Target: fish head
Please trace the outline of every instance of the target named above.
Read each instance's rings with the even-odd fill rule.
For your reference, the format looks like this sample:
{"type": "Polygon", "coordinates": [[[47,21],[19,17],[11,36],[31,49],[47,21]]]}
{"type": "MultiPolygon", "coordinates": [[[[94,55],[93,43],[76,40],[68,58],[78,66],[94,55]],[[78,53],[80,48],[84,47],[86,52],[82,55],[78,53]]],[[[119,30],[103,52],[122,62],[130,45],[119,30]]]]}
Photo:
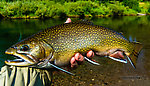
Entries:
{"type": "Polygon", "coordinates": [[[24,41],[22,41],[12,46],[5,51],[5,54],[8,54],[13,56],[17,58],[13,60],[7,60],[4,62],[8,65],[21,66],[27,66],[31,65],[36,64],[41,61],[47,58],[45,57],[48,56],[49,53],[51,52],[52,48],[42,42],[31,40],[32,41],[26,40],[24,41]]]}

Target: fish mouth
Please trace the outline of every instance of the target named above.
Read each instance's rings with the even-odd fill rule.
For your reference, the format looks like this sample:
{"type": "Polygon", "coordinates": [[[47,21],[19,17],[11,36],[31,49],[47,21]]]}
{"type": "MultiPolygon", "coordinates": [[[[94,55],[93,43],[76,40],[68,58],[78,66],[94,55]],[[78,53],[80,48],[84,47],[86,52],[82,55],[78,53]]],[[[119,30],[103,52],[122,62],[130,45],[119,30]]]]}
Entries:
{"type": "Polygon", "coordinates": [[[7,60],[4,62],[8,65],[19,66],[29,66],[37,63],[37,62],[34,58],[33,60],[33,56],[26,54],[21,54],[23,53],[19,54],[21,53],[17,53],[6,51],[5,50],[5,54],[7,54],[12,56],[16,59],[12,60],[7,60]]]}

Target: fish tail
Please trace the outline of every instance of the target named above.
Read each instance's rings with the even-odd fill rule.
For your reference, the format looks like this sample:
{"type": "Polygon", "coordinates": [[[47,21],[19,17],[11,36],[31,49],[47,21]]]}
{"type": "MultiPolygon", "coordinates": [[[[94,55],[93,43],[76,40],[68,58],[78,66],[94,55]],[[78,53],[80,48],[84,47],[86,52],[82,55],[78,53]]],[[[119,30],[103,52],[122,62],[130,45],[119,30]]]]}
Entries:
{"type": "Polygon", "coordinates": [[[131,63],[134,68],[136,67],[136,65],[135,67],[138,56],[140,52],[143,47],[141,43],[137,42],[132,42],[132,43],[134,46],[134,48],[132,52],[129,56],[128,59],[130,63],[131,63]]]}

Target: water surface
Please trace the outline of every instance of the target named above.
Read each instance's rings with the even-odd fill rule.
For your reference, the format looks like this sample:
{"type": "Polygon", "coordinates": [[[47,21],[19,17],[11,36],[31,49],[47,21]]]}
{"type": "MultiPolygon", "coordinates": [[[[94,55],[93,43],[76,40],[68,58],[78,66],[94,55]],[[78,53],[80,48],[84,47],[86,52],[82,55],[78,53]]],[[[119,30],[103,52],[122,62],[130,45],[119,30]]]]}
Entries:
{"type": "MultiPolygon", "coordinates": [[[[123,64],[112,60],[107,58],[103,58],[95,57],[96,61],[97,61],[102,65],[98,66],[92,65],[86,62],[85,62],[76,69],[72,71],[72,72],[76,74],[78,76],[71,76],[65,73],[59,72],[54,73],[53,85],[66,85],[81,86],[79,85],[85,86],[89,85],[93,86],[97,86],[101,85],[103,86],[107,85],[110,86],[114,85],[129,86],[127,85],[134,86],[150,86],[150,79],[149,81],[150,73],[150,57],[149,53],[150,49],[150,37],[149,39],[150,31],[150,16],[123,16],[125,17],[113,18],[112,17],[106,18],[98,18],[90,20],[94,23],[94,24],[102,26],[113,29],[114,30],[123,34],[126,38],[131,40],[140,42],[143,44],[143,48],[139,56],[137,63],[137,68],[135,69],[129,64],[123,64]]],[[[0,49],[0,67],[4,66],[4,61],[7,59],[13,59],[9,56],[4,54],[5,50],[14,44],[22,39],[23,39],[40,31],[41,30],[55,25],[64,23],[65,19],[54,19],[42,20],[34,19],[26,20],[22,19],[20,20],[18,19],[14,20],[9,19],[7,20],[0,20],[0,49]]],[[[74,21],[78,19],[72,19],[74,21]]]]}

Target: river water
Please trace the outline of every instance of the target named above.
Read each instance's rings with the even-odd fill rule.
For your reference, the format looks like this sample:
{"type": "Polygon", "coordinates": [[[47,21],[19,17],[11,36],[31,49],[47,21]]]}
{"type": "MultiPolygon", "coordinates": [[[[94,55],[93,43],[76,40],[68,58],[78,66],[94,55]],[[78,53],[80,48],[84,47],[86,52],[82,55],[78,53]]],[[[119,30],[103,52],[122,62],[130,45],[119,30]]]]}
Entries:
{"type": "MultiPolygon", "coordinates": [[[[137,68],[135,69],[129,64],[123,64],[112,60],[107,58],[103,58],[95,57],[94,59],[100,63],[101,64],[100,66],[96,66],[85,62],[77,68],[76,69],[71,71],[72,72],[76,74],[76,76],[72,76],[62,72],[54,72],[53,77],[53,84],[51,85],[60,86],[70,86],[68,85],[77,86],[128,86],[150,86],[150,79],[149,81],[150,75],[150,52],[149,54],[150,48],[150,37],[149,39],[150,33],[150,16],[123,16],[125,17],[113,18],[112,17],[106,18],[95,18],[90,20],[96,25],[98,25],[113,29],[114,30],[121,33],[128,39],[133,41],[137,41],[143,44],[143,48],[140,53],[137,62],[137,68]]],[[[49,19],[45,20],[33,19],[8,19],[6,20],[0,20],[0,67],[4,66],[4,61],[7,59],[13,59],[9,56],[4,54],[5,50],[17,42],[33,34],[38,32],[43,29],[59,24],[65,23],[65,19],[49,19]]],[[[74,21],[79,19],[72,19],[74,21]]]]}

